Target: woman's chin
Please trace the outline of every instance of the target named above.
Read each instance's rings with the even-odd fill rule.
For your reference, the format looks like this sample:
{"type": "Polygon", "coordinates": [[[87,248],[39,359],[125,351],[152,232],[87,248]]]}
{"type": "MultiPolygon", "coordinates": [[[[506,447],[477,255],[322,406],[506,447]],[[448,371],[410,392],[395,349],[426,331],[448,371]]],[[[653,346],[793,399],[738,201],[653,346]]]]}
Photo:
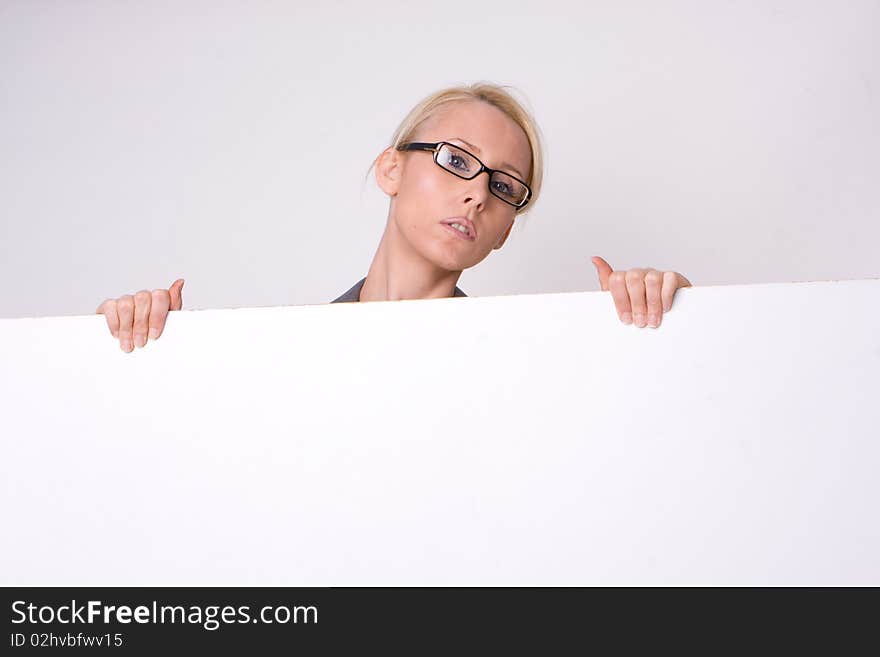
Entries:
{"type": "Polygon", "coordinates": [[[481,262],[488,254],[480,253],[478,249],[478,242],[466,240],[449,233],[446,228],[437,224],[441,234],[433,234],[421,235],[417,247],[422,256],[439,268],[448,271],[463,271],[481,262]]]}
{"type": "Polygon", "coordinates": [[[430,260],[440,268],[450,271],[462,271],[474,266],[483,260],[485,256],[481,257],[475,252],[465,252],[459,248],[454,249],[444,248],[434,248],[430,260]]]}

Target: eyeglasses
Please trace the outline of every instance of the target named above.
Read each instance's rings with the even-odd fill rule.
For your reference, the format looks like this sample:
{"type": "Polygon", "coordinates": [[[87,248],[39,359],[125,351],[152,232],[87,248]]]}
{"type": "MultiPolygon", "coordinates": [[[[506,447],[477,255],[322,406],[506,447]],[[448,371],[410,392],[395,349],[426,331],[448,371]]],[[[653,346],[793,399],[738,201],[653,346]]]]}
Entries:
{"type": "Polygon", "coordinates": [[[400,145],[398,150],[405,151],[432,151],[435,163],[445,170],[460,178],[467,180],[473,179],[484,171],[489,174],[488,188],[492,194],[506,203],[518,208],[525,206],[531,197],[531,190],[526,183],[507,173],[486,167],[476,156],[457,146],[446,142],[429,143],[414,142],[400,145]]]}

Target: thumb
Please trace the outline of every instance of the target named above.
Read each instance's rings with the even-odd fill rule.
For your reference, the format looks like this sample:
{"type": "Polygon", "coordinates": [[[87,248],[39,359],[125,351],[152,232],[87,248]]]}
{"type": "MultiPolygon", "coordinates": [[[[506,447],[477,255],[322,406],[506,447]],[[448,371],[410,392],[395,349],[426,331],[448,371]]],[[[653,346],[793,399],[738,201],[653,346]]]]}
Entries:
{"type": "Polygon", "coordinates": [[[170,306],[170,310],[180,310],[182,307],[182,288],[185,282],[184,279],[177,279],[169,289],[170,297],[171,301],[170,306]]]}
{"type": "Polygon", "coordinates": [[[610,275],[613,271],[612,267],[602,258],[598,256],[593,256],[592,261],[596,268],[601,288],[604,291],[609,290],[609,279],[610,275]]]}

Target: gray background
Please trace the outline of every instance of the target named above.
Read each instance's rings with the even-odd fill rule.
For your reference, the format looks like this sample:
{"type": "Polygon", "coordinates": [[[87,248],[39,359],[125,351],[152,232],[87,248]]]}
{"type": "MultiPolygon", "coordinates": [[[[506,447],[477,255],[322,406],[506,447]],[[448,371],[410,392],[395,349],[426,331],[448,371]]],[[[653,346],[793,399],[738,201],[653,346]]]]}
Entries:
{"type": "Polygon", "coordinates": [[[448,85],[484,79],[514,86],[525,95],[547,139],[545,192],[532,211],[520,219],[505,247],[462,276],[460,286],[471,296],[599,289],[591,255],[603,255],[615,269],[646,266],[683,272],[696,286],[877,277],[880,197],[879,2],[546,2],[446,1],[435,6],[383,0],[371,3],[327,2],[312,8],[297,2],[1,2],[0,24],[0,317],[91,314],[104,298],[168,285],[184,276],[184,309],[325,303],[366,274],[387,217],[387,200],[364,173],[406,112],[427,93],[448,85]]]}

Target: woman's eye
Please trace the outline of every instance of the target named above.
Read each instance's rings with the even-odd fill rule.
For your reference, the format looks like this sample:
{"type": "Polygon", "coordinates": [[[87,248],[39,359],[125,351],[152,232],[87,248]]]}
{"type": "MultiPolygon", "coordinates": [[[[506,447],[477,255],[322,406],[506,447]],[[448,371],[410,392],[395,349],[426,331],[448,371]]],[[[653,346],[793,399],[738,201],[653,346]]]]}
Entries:
{"type": "Polygon", "coordinates": [[[458,169],[464,170],[468,169],[466,160],[462,157],[458,155],[452,154],[449,158],[449,163],[454,167],[458,169]]]}
{"type": "Polygon", "coordinates": [[[512,196],[512,191],[511,186],[507,184],[496,180],[495,185],[495,189],[500,193],[510,196],[512,196]]]}

